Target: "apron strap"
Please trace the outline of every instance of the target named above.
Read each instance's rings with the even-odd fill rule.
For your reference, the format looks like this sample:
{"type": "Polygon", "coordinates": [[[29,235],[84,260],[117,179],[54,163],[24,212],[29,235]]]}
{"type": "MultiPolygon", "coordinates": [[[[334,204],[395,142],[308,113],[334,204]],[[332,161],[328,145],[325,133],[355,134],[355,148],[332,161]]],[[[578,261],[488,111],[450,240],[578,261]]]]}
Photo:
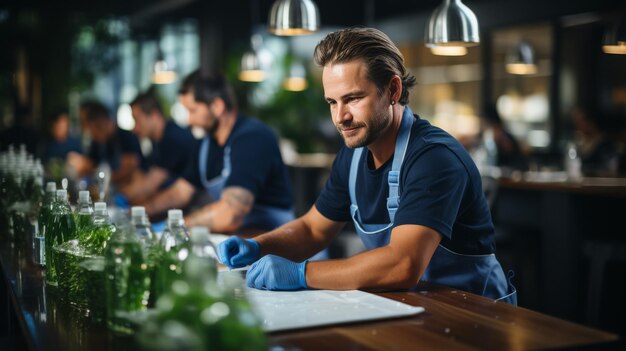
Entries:
{"type": "MultiPolygon", "coordinates": [[[[392,163],[392,167],[388,175],[388,184],[389,194],[386,205],[389,215],[390,223],[394,223],[395,214],[399,206],[399,202],[400,188],[399,184],[400,172],[410,137],[411,128],[414,120],[412,112],[408,106],[405,106],[401,123],[395,146],[394,157],[392,163]]],[[[363,147],[354,150],[350,167],[349,176],[349,192],[352,207],[357,206],[356,195],[356,181],[358,173],[358,167],[363,149],[363,147]]]]}
{"type": "Polygon", "coordinates": [[[230,147],[231,146],[227,145],[224,150],[223,167],[221,174],[210,180],[207,180],[207,167],[208,157],[210,149],[210,141],[208,136],[203,139],[200,147],[199,158],[198,160],[199,164],[199,173],[200,179],[205,189],[209,191],[214,187],[214,185],[225,180],[230,175],[231,169],[230,151],[230,147]]]}

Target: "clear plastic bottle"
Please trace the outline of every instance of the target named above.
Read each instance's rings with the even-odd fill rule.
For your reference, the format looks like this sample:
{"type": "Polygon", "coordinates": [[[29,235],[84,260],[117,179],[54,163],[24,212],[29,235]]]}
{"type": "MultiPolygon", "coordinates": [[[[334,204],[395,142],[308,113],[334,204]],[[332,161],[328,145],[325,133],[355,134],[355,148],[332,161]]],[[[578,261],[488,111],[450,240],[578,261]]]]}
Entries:
{"type": "Polygon", "coordinates": [[[148,268],[144,258],[142,245],[134,231],[131,225],[121,226],[112,236],[105,251],[105,288],[107,303],[107,325],[110,330],[119,333],[128,334],[133,333],[131,316],[134,312],[146,310],[148,304],[150,280],[148,268]]]}
{"type": "Polygon", "coordinates": [[[67,198],[67,193],[66,189],[56,190],[56,200],[52,209],[50,225],[46,230],[45,236],[46,260],[46,280],[49,285],[57,286],[57,270],[64,267],[57,267],[56,254],[53,249],[54,247],[72,239],[76,239],[76,226],[71,208],[67,198]]]}
{"type": "Polygon", "coordinates": [[[135,206],[131,208],[131,223],[133,226],[136,234],[141,243],[143,244],[144,250],[148,250],[157,242],[155,233],[153,232],[148,218],[145,213],[145,208],[142,206],[135,206]]]}
{"type": "Polygon", "coordinates": [[[79,232],[79,237],[82,237],[85,231],[91,230],[93,223],[93,215],[94,211],[91,200],[89,191],[85,190],[79,191],[79,198],[75,210],[75,216],[77,228],[79,232]]]}
{"type": "Polygon", "coordinates": [[[189,242],[189,235],[184,223],[182,211],[178,209],[173,209],[168,211],[168,225],[162,234],[157,253],[154,258],[156,267],[153,295],[154,299],[158,299],[162,295],[169,290],[173,282],[181,277],[183,264],[189,253],[188,240],[189,242]]]}
{"type": "Polygon", "coordinates": [[[46,266],[45,251],[45,242],[46,230],[49,226],[51,221],[51,216],[53,204],[55,200],[56,190],[56,182],[47,182],[46,188],[38,218],[37,229],[35,230],[34,241],[34,262],[42,266],[46,266]]]}
{"type": "Polygon", "coordinates": [[[93,223],[92,230],[86,231],[86,235],[81,238],[81,245],[89,252],[95,255],[104,255],[104,251],[109,240],[116,231],[116,228],[111,219],[105,202],[97,202],[94,204],[93,223]]]}

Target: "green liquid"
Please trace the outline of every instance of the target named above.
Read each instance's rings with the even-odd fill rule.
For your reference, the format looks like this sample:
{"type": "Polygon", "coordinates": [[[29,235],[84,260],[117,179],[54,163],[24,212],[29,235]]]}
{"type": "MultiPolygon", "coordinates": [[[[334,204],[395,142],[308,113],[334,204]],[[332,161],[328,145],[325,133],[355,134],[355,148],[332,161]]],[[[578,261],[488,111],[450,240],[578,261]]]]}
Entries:
{"type": "Polygon", "coordinates": [[[80,309],[89,311],[89,298],[87,290],[91,283],[88,276],[84,273],[84,269],[79,266],[86,259],[95,258],[79,245],[78,240],[70,240],[53,248],[56,258],[59,293],[61,300],[80,309]]]}
{"type": "Polygon", "coordinates": [[[107,325],[113,331],[121,333],[132,333],[132,325],[128,317],[133,312],[146,309],[149,296],[150,279],[148,273],[148,267],[144,260],[141,244],[137,242],[120,242],[114,240],[108,243],[105,258],[105,285],[107,304],[107,325]]]}
{"type": "Polygon", "coordinates": [[[74,214],[74,217],[77,229],[79,234],[79,239],[81,233],[87,230],[90,230],[93,225],[92,215],[88,214],[74,214]]]}
{"type": "Polygon", "coordinates": [[[42,266],[46,266],[46,262],[45,255],[46,257],[45,246],[45,242],[46,232],[50,224],[51,220],[51,205],[49,204],[42,207],[38,218],[38,229],[35,234],[35,241],[38,242],[39,252],[37,253],[39,256],[39,262],[42,266]]]}
{"type": "Polygon", "coordinates": [[[151,262],[154,262],[154,276],[155,282],[153,285],[153,289],[155,301],[161,296],[165,294],[170,290],[171,286],[174,281],[183,279],[183,266],[187,253],[180,251],[188,250],[186,246],[180,247],[173,247],[168,253],[161,247],[156,248],[152,254],[151,262]]]}
{"type": "Polygon", "coordinates": [[[46,262],[47,267],[46,274],[46,280],[48,284],[54,286],[58,285],[57,278],[57,269],[59,268],[64,269],[56,263],[56,255],[53,249],[56,246],[68,241],[76,238],[76,228],[72,213],[64,214],[52,215],[49,227],[46,230],[45,244],[46,262]]]}

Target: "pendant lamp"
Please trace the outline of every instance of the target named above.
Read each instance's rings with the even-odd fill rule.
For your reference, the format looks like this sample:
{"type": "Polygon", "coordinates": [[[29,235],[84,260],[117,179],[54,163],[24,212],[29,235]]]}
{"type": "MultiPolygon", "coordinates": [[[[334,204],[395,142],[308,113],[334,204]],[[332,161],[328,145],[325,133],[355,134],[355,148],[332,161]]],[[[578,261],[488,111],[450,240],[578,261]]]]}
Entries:
{"type": "Polygon", "coordinates": [[[283,86],[285,90],[296,92],[303,91],[308,87],[308,83],[306,79],[306,71],[303,65],[299,62],[293,62],[289,68],[288,76],[283,82],[283,86]]]}
{"type": "Polygon", "coordinates": [[[279,36],[290,36],[305,35],[313,33],[319,30],[320,22],[319,11],[315,3],[311,0],[275,0],[270,11],[268,21],[268,31],[279,36]]]}
{"type": "Polygon", "coordinates": [[[457,56],[466,51],[456,48],[461,47],[469,47],[478,45],[480,41],[478,21],[474,13],[459,0],[443,0],[442,4],[434,10],[429,19],[427,24],[425,41],[428,48],[445,47],[455,48],[447,50],[433,51],[433,53],[440,55],[451,55],[453,54],[457,56]]]}
{"type": "Polygon", "coordinates": [[[537,67],[534,48],[526,41],[522,41],[507,55],[506,64],[506,71],[511,74],[520,75],[531,75],[537,73],[537,67]]]}
{"type": "Polygon", "coordinates": [[[265,78],[265,72],[263,68],[262,62],[258,51],[262,42],[262,37],[258,34],[254,34],[251,38],[251,43],[252,47],[250,51],[246,52],[242,57],[239,78],[241,81],[250,82],[262,82],[265,78]]]}
{"type": "Polygon", "coordinates": [[[156,62],[154,64],[152,74],[152,80],[151,78],[153,84],[170,84],[177,80],[177,75],[173,68],[173,65],[168,63],[165,59],[160,49],[158,55],[156,62]]]}
{"type": "Polygon", "coordinates": [[[604,37],[602,49],[604,53],[609,54],[619,54],[626,55],[626,16],[622,16],[622,18],[611,26],[607,31],[604,37]]]}

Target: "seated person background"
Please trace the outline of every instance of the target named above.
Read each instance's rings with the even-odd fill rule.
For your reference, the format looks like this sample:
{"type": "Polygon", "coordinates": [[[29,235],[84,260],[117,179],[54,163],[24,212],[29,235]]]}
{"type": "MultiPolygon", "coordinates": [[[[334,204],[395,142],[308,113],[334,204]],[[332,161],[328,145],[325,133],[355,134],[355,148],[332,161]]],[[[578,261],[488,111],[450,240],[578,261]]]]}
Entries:
{"type": "Polygon", "coordinates": [[[617,163],[618,155],[616,146],[609,136],[606,131],[601,128],[598,122],[600,114],[591,107],[583,107],[582,106],[573,110],[571,114],[575,130],[575,141],[582,164],[581,168],[583,175],[591,176],[614,175],[617,171],[617,163]]]}
{"type": "Polygon", "coordinates": [[[207,134],[194,152],[193,161],[180,179],[167,189],[145,203],[146,211],[151,217],[173,208],[182,208],[188,205],[196,193],[209,194],[214,202],[186,215],[185,221],[188,226],[203,225],[215,232],[232,232],[241,229],[272,229],[293,219],[291,187],[287,169],[283,163],[276,137],[270,128],[259,121],[245,116],[238,111],[233,91],[225,77],[221,75],[202,77],[196,72],[185,79],[179,91],[180,102],[189,110],[189,125],[204,128],[207,134]]]}
{"type": "Polygon", "coordinates": [[[54,178],[59,178],[63,175],[63,170],[67,156],[71,152],[82,153],[82,149],[80,139],[70,134],[70,120],[67,110],[60,110],[51,115],[48,121],[49,125],[49,134],[42,142],[40,146],[40,151],[41,159],[49,174],[53,175],[54,178]]]}
{"type": "Polygon", "coordinates": [[[497,151],[496,163],[495,165],[499,167],[504,167],[517,170],[526,170],[528,167],[528,160],[515,137],[506,129],[500,115],[493,104],[487,107],[486,107],[482,117],[483,127],[483,133],[487,130],[491,131],[497,151]]]}
{"type": "Polygon", "coordinates": [[[192,155],[195,151],[197,142],[189,130],[179,126],[172,120],[165,117],[155,93],[151,90],[137,96],[131,103],[132,112],[135,123],[134,132],[140,139],[147,138],[151,140],[152,144],[151,165],[147,172],[137,172],[130,183],[120,189],[130,203],[134,204],[143,202],[158,191],[163,189],[175,182],[192,161],[192,155]]]}
{"type": "Polygon", "coordinates": [[[84,109],[85,115],[85,124],[92,140],[90,147],[85,156],[72,152],[68,156],[68,163],[80,177],[92,174],[101,163],[107,163],[111,169],[111,181],[118,186],[129,181],[133,173],[139,169],[143,158],[139,142],[136,136],[130,132],[120,129],[116,124],[105,107],[98,103],[89,103],[89,108],[84,109]]]}

